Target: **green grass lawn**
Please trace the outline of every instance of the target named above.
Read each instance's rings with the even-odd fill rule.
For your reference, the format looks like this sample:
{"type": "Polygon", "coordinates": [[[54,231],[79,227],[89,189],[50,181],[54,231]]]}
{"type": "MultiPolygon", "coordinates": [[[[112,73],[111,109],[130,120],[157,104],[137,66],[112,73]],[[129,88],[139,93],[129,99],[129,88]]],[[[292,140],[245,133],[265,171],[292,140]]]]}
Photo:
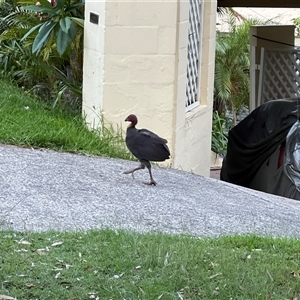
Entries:
{"type": "MultiPolygon", "coordinates": [[[[168,299],[243,300],[247,299],[276,300],[300,300],[300,242],[295,239],[276,239],[253,236],[238,236],[213,239],[199,239],[182,235],[174,236],[158,234],[141,234],[118,231],[102,230],[83,232],[62,232],[24,233],[0,230],[0,299],[34,300],[39,299],[66,299],[70,300],[89,299],[107,300],[112,299],[168,299]]],[[[2,81],[0,97],[0,143],[32,147],[44,147],[62,151],[126,158],[130,157],[124,146],[124,138],[121,133],[106,127],[101,134],[87,130],[81,117],[48,108],[45,103],[30,97],[6,81],[2,81]]]]}
{"type": "Polygon", "coordinates": [[[0,106],[0,143],[34,147],[50,148],[55,150],[106,156],[124,158],[129,158],[131,157],[126,149],[122,130],[115,132],[111,126],[107,126],[101,133],[100,139],[100,132],[90,131],[87,129],[81,116],[77,116],[51,108],[51,106],[46,106],[45,102],[38,100],[27,95],[15,86],[4,80],[1,81],[0,106]]]}
{"type": "Polygon", "coordinates": [[[147,234],[127,233],[122,231],[102,230],[101,231],[73,232],[20,233],[5,231],[0,232],[0,294],[19,299],[161,299],[244,299],[266,300],[271,299],[300,299],[300,245],[297,240],[262,238],[253,236],[241,237],[226,237],[214,239],[201,239],[185,236],[172,236],[160,234],[147,234]]]}

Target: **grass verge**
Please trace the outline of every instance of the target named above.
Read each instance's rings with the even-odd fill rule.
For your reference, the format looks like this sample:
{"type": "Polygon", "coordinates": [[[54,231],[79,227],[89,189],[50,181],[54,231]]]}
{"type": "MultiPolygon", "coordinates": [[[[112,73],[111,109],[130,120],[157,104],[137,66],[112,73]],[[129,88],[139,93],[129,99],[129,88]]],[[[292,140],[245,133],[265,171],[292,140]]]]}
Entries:
{"type": "Polygon", "coordinates": [[[199,239],[186,236],[172,236],[160,234],[146,234],[128,233],[123,231],[101,230],[102,231],[74,232],[20,233],[5,231],[0,232],[1,241],[0,248],[0,294],[19,299],[167,299],[256,299],[289,299],[294,300],[300,298],[300,245],[297,240],[262,238],[254,236],[226,237],[215,239],[199,239]]]}
{"type": "Polygon", "coordinates": [[[122,130],[115,131],[111,126],[105,128],[101,133],[101,139],[99,131],[91,131],[87,129],[81,116],[76,116],[71,114],[47,107],[46,104],[27,95],[14,85],[5,80],[1,80],[0,107],[0,143],[41,148],[47,148],[62,151],[123,158],[127,159],[131,157],[126,149],[122,130]]]}

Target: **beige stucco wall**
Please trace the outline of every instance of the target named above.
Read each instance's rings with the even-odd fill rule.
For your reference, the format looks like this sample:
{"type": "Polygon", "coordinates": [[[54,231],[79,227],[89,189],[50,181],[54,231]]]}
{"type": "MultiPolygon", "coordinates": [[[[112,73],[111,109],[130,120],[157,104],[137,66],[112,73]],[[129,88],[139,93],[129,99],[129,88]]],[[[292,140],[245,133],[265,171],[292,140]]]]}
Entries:
{"type": "Polygon", "coordinates": [[[201,105],[190,112],[185,113],[185,88],[186,84],[189,1],[184,0],[130,1],[94,1],[86,0],[86,23],[85,32],[91,30],[85,37],[83,113],[88,116],[87,121],[92,125],[97,123],[93,118],[101,113],[107,121],[126,129],[125,119],[128,114],[135,113],[139,119],[138,127],[152,130],[169,141],[172,157],[166,164],[178,168],[209,176],[212,102],[214,63],[216,1],[204,0],[201,67],[200,101],[201,105]],[[100,13],[100,26],[88,23],[90,10],[100,13]],[[94,50],[90,44],[94,44],[99,50],[94,50]],[[101,3],[103,11],[98,8],[101,3]]]}
{"type": "Polygon", "coordinates": [[[93,128],[97,128],[99,125],[103,102],[104,62],[104,43],[105,21],[105,3],[101,0],[95,0],[87,2],[85,12],[84,47],[83,83],[83,101],[82,105],[83,109],[83,114],[86,118],[87,123],[93,128]],[[99,24],[94,24],[90,22],[90,12],[93,12],[99,15],[99,24]]]}
{"type": "MultiPolygon", "coordinates": [[[[182,15],[179,24],[179,52],[180,56],[178,72],[177,93],[177,104],[175,125],[177,130],[174,133],[174,146],[173,150],[174,156],[174,167],[186,170],[209,177],[211,148],[211,139],[212,117],[214,70],[216,22],[216,11],[217,5],[216,1],[203,1],[203,13],[201,53],[201,68],[199,89],[200,93],[200,105],[189,112],[185,112],[182,108],[185,104],[185,98],[186,69],[183,62],[187,54],[187,42],[183,39],[186,39],[188,30],[188,16],[186,13],[182,15]]],[[[185,3],[183,1],[181,6],[186,11],[185,3]]]]}
{"type": "Polygon", "coordinates": [[[104,91],[103,98],[107,99],[103,104],[103,116],[112,123],[123,124],[125,130],[127,125],[123,121],[127,115],[133,113],[137,115],[139,120],[138,127],[148,128],[165,138],[172,144],[172,119],[173,115],[175,75],[176,67],[175,61],[176,45],[176,31],[177,1],[121,1],[119,2],[107,2],[107,17],[105,36],[105,42],[104,91]]]}

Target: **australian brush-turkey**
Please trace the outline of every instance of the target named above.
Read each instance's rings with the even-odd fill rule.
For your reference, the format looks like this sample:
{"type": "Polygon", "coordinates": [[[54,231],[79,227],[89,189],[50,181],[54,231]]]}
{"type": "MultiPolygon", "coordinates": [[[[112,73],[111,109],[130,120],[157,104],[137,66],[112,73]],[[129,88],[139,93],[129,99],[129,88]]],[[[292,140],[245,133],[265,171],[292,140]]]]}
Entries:
{"type": "Polygon", "coordinates": [[[135,115],[131,114],[124,120],[130,122],[126,132],[126,137],[125,141],[127,146],[130,151],[140,162],[140,166],[128,171],[124,172],[124,174],[132,174],[136,171],[147,167],[150,175],[150,180],[149,185],[157,185],[153,178],[151,170],[151,166],[150,161],[158,161],[156,162],[164,161],[170,157],[170,153],[169,149],[167,145],[167,140],[160,137],[154,133],[146,129],[136,129],[137,119],[135,115]]]}

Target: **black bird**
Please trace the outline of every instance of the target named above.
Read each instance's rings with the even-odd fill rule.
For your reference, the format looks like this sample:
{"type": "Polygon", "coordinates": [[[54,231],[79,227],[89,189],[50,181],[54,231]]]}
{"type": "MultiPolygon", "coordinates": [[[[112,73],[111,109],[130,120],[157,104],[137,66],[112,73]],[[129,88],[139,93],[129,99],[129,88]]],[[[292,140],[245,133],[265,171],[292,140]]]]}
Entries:
{"type": "Polygon", "coordinates": [[[143,169],[147,166],[150,176],[150,180],[149,185],[157,185],[153,178],[151,170],[151,166],[150,161],[163,161],[170,158],[170,153],[169,149],[167,145],[167,140],[160,137],[154,133],[146,129],[136,129],[137,119],[135,115],[131,114],[124,120],[130,122],[126,132],[126,137],[125,141],[127,146],[130,151],[140,162],[140,166],[128,171],[124,172],[124,174],[128,174],[133,173],[138,170],[143,169]]]}

